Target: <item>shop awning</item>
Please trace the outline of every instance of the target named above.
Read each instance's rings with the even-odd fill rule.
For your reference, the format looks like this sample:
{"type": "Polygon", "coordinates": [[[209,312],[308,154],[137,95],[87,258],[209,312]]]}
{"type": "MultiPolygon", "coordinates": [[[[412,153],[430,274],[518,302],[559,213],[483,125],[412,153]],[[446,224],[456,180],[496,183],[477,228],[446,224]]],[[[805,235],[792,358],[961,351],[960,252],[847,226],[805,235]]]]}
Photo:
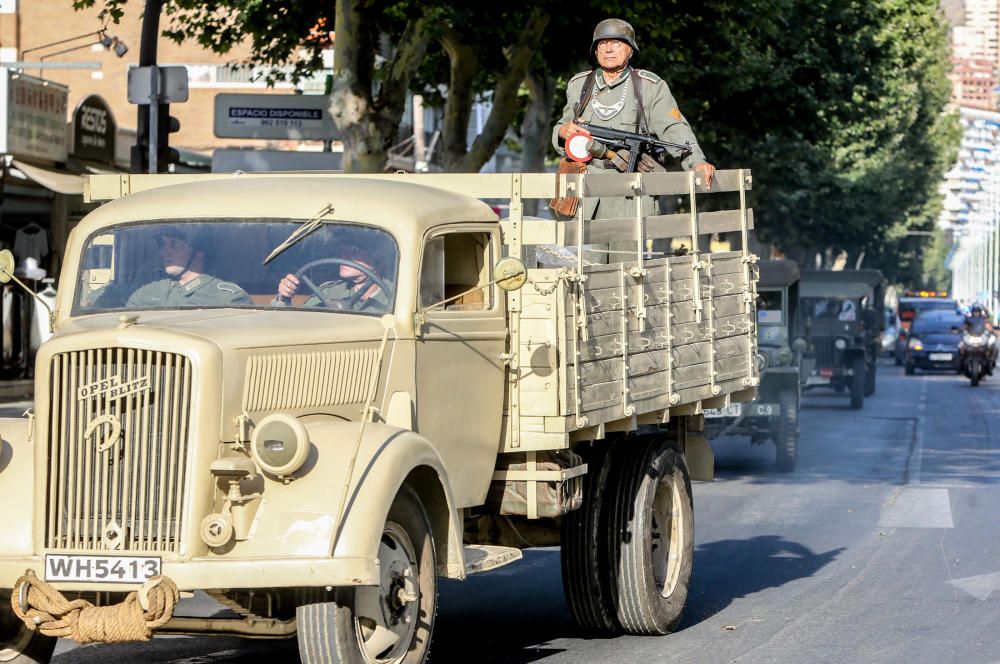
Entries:
{"type": "Polygon", "coordinates": [[[28,178],[40,185],[57,193],[69,195],[82,195],[84,188],[84,181],[82,176],[64,171],[58,171],[28,164],[15,159],[10,163],[28,178]]]}

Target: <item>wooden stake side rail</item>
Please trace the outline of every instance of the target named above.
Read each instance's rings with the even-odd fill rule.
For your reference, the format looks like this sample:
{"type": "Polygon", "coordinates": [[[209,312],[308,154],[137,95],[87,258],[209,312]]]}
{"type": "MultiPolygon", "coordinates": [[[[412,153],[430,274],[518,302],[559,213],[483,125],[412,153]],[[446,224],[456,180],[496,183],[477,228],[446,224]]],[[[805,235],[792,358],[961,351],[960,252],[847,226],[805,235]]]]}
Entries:
{"type": "MultiPolygon", "coordinates": [[[[573,196],[633,196],[638,185],[640,195],[685,195],[689,193],[688,172],[674,172],[635,174],[586,174],[521,173],[471,174],[352,174],[313,171],[304,172],[170,174],[120,174],[92,175],[85,178],[84,197],[87,202],[118,199],[142,191],[184,183],[239,178],[263,179],[282,178],[325,178],[400,179],[468,195],[476,198],[509,199],[513,196],[513,179],[518,179],[519,197],[523,199],[550,199],[554,194],[573,196]]],[[[752,188],[751,172],[742,170],[721,170],[716,173],[711,189],[696,181],[696,193],[702,194],[739,191],[741,177],[746,191],[752,188]]]]}

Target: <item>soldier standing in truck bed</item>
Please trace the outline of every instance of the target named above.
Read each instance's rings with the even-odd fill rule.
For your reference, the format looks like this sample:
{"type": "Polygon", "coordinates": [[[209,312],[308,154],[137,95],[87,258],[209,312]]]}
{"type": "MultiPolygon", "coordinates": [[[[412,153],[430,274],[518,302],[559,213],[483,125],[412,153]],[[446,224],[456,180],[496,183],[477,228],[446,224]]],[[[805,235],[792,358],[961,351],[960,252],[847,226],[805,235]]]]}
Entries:
{"type": "MultiPolygon", "coordinates": [[[[559,154],[564,155],[563,143],[572,134],[582,130],[576,123],[581,121],[601,126],[654,136],[662,140],[691,145],[691,151],[683,155],[679,150],[671,151],[672,156],[680,158],[683,169],[700,171],[707,185],[711,184],[715,169],[706,159],[689,125],[680,111],[665,81],[652,72],[632,68],[629,64],[632,55],[638,53],[633,27],[624,20],[612,18],[599,22],[594,31],[591,50],[600,68],[576,74],[567,84],[567,102],[560,120],[553,130],[553,144],[559,154]]],[[[585,214],[588,218],[609,218],[635,215],[634,209],[623,198],[599,200],[588,205],[585,214]]],[[[616,168],[610,161],[594,159],[589,163],[588,172],[600,172],[616,168]]],[[[661,169],[650,158],[639,164],[639,170],[661,169]]]]}

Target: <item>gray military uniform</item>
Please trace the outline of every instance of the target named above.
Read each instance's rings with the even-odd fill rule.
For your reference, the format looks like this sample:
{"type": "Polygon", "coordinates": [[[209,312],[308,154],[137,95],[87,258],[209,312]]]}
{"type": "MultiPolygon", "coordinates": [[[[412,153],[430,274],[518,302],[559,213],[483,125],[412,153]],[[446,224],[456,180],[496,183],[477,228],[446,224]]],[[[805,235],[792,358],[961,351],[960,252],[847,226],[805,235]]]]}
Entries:
{"type": "MultiPolygon", "coordinates": [[[[561,117],[553,131],[551,142],[560,156],[566,156],[558,132],[561,125],[579,119],[595,125],[633,132],[638,129],[638,109],[633,85],[642,85],[640,89],[648,132],[661,140],[690,145],[693,150],[680,161],[684,170],[691,170],[696,164],[707,161],[689,125],[680,111],[667,83],[655,74],[644,70],[627,68],[613,83],[606,83],[602,73],[598,70],[591,99],[580,112],[579,116],[574,116],[574,110],[580,99],[589,71],[580,72],[571,78],[567,86],[567,101],[561,117]],[[602,118],[600,110],[607,119],[602,118]]],[[[635,215],[634,206],[622,198],[588,200],[584,213],[587,218],[615,218],[635,215]]],[[[593,159],[588,164],[588,172],[602,172],[607,168],[615,169],[601,160],[593,159]]],[[[670,149],[671,156],[680,157],[681,150],[670,149]]]]}
{"type": "MultiPolygon", "coordinates": [[[[368,297],[361,296],[348,308],[351,298],[358,293],[351,287],[353,285],[342,279],[322,283],[317,287],[324,297],[335,306],[330,308],[335,308],[338,303],[343,304],[345,310],[361,312],[387,312],[389,308],[389,302],[384,292],[380,289],[368,297]]],[[[305,307],[322,307],[323,303],[314,293],[301,305],[305,307]]],[[[272,301],[272,305],[282,307],[290,305],[277,297],[272,301]]]]}
{"type": "Polygon", "coordinates": [[[251,297],[239,286],[231,282],[226,282],[205,274],[201,274],[183,285],[177,280],[168,278],[155,281],[141,287],[129,296],[126,307],[131,308],[183,307],[212,307],[243,306],[252,305],[251,297]]]}

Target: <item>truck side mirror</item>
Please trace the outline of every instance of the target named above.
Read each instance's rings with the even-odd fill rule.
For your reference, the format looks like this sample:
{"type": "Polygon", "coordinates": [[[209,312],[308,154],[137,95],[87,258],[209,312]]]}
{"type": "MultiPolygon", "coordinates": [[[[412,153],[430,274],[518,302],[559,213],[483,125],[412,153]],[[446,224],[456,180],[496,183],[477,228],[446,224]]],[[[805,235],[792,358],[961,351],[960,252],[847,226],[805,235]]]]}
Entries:
{"type": "Polygon", "coordinates": [[[524,286],[527,280],[527,271],[523,262],[519,258],[509,256],[499,260],[494,267],[494,275],[497,286],[503,290],[509,292],[518,290],[524,286]]]}

